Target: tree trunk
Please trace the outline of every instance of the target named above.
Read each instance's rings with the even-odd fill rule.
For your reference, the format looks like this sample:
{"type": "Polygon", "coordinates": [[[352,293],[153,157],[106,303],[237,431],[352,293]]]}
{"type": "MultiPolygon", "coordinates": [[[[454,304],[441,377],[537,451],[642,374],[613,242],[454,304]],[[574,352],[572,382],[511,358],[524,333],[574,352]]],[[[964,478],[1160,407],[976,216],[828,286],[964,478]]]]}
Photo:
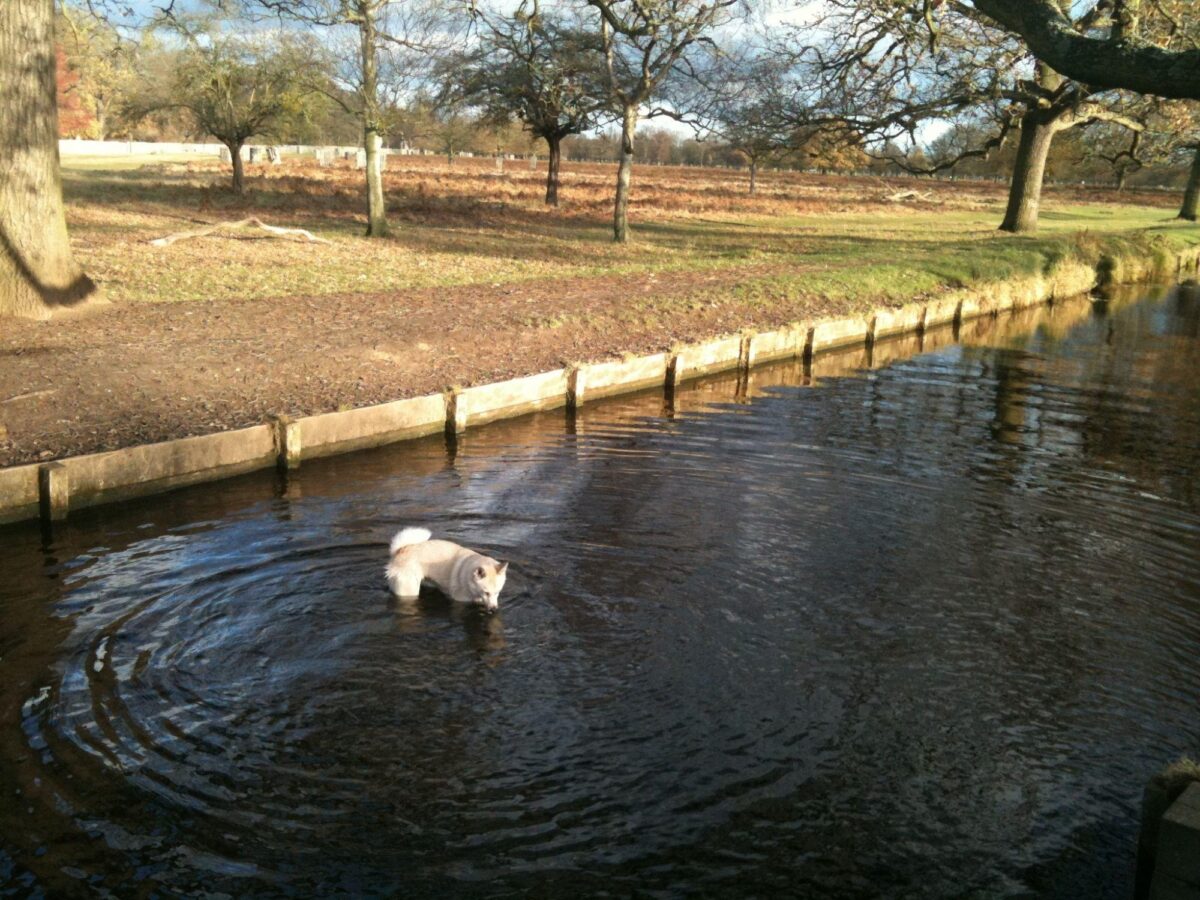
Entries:
{"type": "Polygon", "coordinates": [[[751,159],[749,166],[749,193],[753,196],[756,192],[757,160],[751,159]]]}
{"type": "Polygon", "coordinates": [[[1014,163],[1011,179],[1007,211],[999,230],[1015,233],[1030,233],[1036,231],[1046,162],[1056,129],[1054,125],[1056,113],[1036,109],[1025,113],[1022,119],[1020,140],[1014,163]]]}
{"type": "Polygon", "coordinates": [[[1179,218],[1189,221],[1196,221],[1200,215],[1200,145],[1196,149],[1189,177],[1179,218]]]}
{"type": "Polygon", "coordinates": [[[377,39],[375,25],[375,7],[368,4],[360,4],[362,15],[359,23],[361,64],[365,161],[366,166],[367,208],[368,225],[365,234],[369,237],[385,237],[388,233],[379,160],[379,149],[382,142],[379,128],[377,39]]]}
{"type": "Polygon", "coordinates": [[[97,140],[104,141],[108,139],[108,111],[110,102],[107,97],[95,97],[95,104],[96,134],[97,140]]]}
{"type": "Polygon", "coordinates": [[[560,182],[561,138],[556,136],[546,138],[549,149],[549,156],[545,200],[545,204],[557,207],[559,203],[558,193],[560,182]]]}
{"type": "Polygon", "coordinates": [[[637,106],[627,106],[623,111],[621,145],[614,210],[614,242],[625,243],[629,240],[627,216],[634,148],[634,134],[637,122],[637,106]]]}
{"type": "Polygon", "coordinates": [[[1128,170],[1123,167],[1118,170],[1116,178],[1116,188],[1117,192],[1123,192],[1126,186],[1128,175],[1128,170]]]}
{"type": "Polygon", "coordinates": [[[243,146],[243,142],[233,141],[228,141],[226,146],[231,155],[231,162],[233,171],[232,180],[232,188],[235,194],[240,195],[244,195],[244,167],[241,152],[243,146]]]}
{"type": "Polygon", "coordinates": [[[386,215],[382,181],[382,172],[380,163],[382,139],[377,130],[369,128],[364,133],[367,192],[367,213],[368,223],[366,235],[370,237],[385,237],[389,231],[386,215]]]}
{"type": "Polygon", "coordinates": [[[0,247],[0,314],[46,319],[55,309],[73,306],[96,294],[96,287],[75,262],[68,239],[59,171],[53,0],[5,0],[0,3],[0,247]]]}

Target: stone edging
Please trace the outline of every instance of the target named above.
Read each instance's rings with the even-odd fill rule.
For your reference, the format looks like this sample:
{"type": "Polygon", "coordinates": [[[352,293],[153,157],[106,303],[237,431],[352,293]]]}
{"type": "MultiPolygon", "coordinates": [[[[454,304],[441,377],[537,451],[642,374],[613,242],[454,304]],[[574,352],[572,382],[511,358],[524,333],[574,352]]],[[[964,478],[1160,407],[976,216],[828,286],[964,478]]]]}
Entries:
{"type": "Polygon", "coordinates": [[[573,410],[588,400],[660,386],[666,390],[705,374],[789,358],[809,358],[816,354],[1043,303],[1088,292],[1101,283],[1132,283],[1194,272],[1200,267],[1200,245],[1174,255],[1175,272],[1164,271],[1163,260],[1102,260],[1095,267],[1076,261],[1063,262],[1048,274],[956,290],[936,300],[876,311],[870,315],[796,322],[776,330],[744,333],[674,348],[671,352],[577,365],[535,375],[360,408],[293,419],[279,417],[258,426],[34,464],[0,469],[0,524],[41,516],[44,521],[63,520],[70,510],[158,492],[274,466],[296,468],[305,459],[372,447],[444,431],[452,435],[485,422],[563,406],[573,410]]]}

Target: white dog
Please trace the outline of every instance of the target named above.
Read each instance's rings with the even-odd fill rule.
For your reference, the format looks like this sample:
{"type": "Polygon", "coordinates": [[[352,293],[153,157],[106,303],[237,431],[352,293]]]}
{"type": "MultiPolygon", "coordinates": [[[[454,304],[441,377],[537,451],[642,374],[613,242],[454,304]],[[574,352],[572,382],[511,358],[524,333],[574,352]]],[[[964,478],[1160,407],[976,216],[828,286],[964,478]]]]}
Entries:
{"type": "Polygon", "coordinates": [[[431,539],[431,532],[423,528],[405,528],[395,535],[390,546],[390,560],[385,572],[393,594],[406,599],[417,598],[422,580],[429,580],[456,601],[483,605],[489,612],[498,608],[498,596],[506,580],[507,562],[501,562],[449,541],[431,539]]]}

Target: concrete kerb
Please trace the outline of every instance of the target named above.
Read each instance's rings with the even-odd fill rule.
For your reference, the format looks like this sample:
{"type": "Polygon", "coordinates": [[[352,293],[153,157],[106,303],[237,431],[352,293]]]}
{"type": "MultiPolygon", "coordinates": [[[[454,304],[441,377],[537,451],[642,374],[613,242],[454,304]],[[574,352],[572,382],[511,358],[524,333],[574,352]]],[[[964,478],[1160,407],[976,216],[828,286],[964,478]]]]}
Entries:
{"type": "MultiPolygon", "coordinates": [[[[1062,264],[1048,275],[960,290],[933,301],[877,310],[873,315],[795,323],[769,332],[749,332],[676,348],[672,352],[573,366],[506,381],[292,420],[280,417],[255,427],[61,460],[56,463],[0,469],[0,524],[43,514],[52,519],[70,509],[155,492],[277,465],[293,468],[301,459],[381,445],[446,430],[455,435],[473,425],[564,405],[576,408],[587,400],[659,386],[667,388],[701,375],[791,357],[810,359],[813,354],[921,331],[1005,310],[1019,309],[1092,290],[1099,278],[1095,267],[1075,262],[1062,264]]],[[[1200,245],[1178,253],[1178,272],[1200,269],[1200,245]]],[[[1147,268],[1127,265],[1123,272],[1142,273],[1147,268]]]]}
{"type": "MultiPolygon", "coordinates": [[[[1151,897],[1156,896],[1156,889],[1161,880],[1168,878],[1190,887],[1192,897],[1200,897],[1200,783],[1191,783],[1166,811],[1160,822],[1154,876],[1151,888],[1151,897]]],[[[1163,892],[1162,896],[1174,896],[1163,892]]]]}
{"type": "Polygon", "coordinates": [[[955,294],[940,300],[930,301],[925,307],[924,328],[929,329],[944,325],[954,325],[959,319],[961,304],[961,298],[955,294]]]}
{"type": "Polygon", "coordinates": [[[811,324],[805,321],[796,323],[777,330],[748,335],[750,344],[748,355],[753,364],[791,358],[800,358],[805,355],[812,329],[811,324]]]}
{"type": "Polygon", "coordinates": [[[696,344],[682,346],[677,348],[670,366],[675,384],[710,373],[738,367],[742,363],[744,340],[743,335],[734,335],[696,344]]]}
{"type": "Polygon", "coordinates": [[[34,464],[0,469],[0,524],[36,517],[39,513],[39,465],[34,464]]]}
{"type": "Polygon", "coordinates": [[[897,309],[885,309],[877,311],[874,318],[873,340],[879,340],[893,336],[922,331],[925,327],[927,308],[925,304],[909,304],[897,309]]]}
{"type": "Polygon", "coordinates": [[[63,471],[41,476],[50,466],[41,466],[39,483],[51,494],[40,498],[42,507],[73,509],[239,474],[272,465],[279,457],[276,441],[277,428],[269,423],[247,428],[64,459],[58,462],[63,471]]]}
{"type": "Polygon", "coordinates": [[[830,320],[822,320],[814,323],[810,344],[810,350],[813,354],[867,343],[872,339],[875,317],[857,316],[830,320]]]}
{"type": "Polygon", "coordinates": [[[621,393],[628,393],[651,387],[661,387],[664,383],[670,358],[667,353],[657,353],[651,355],[627,358],[623,360],[576,364],[568,372],[568,405],[576,408],[589,400],[621,393]]]}
{"type": "Polygon", "coordinates": [[[990,309],[990,304],[986,299],[973,292],[962,297],[959,308],[958,321],[962,323],[986,315],[990,309]]]}
{"type": "Polygon", "coordinates": [[[454,421],[452,427],[449,409],[447,413],[447,428],[453,427],[456,431],[474,424],[482,424],[496,419],[516,416],[529,412],[563,406],[567,401],[568,369],[558,369],[552,371],[453,391],[454,421]]]}
{"type": "Polygon", "coordinates": [[[305,417],[295,420],[301,457],[305,459],[377,446],[436,433],[444,428],[447,420],[446,397],[442,394],[432,394],[366,407],[305,417]]]}

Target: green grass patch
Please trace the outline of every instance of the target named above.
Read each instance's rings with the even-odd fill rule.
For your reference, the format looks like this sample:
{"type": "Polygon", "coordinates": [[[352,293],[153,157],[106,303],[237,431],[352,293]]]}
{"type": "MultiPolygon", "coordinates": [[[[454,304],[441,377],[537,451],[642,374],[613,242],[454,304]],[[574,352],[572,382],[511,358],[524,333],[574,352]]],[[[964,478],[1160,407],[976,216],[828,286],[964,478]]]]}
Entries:
{"type": "MultiPolygon", "coordinates": [[[[220,170],[196,172],[165,157],[150,157],[155,166],[137,169],[146,159],[67,159],[63,168],[72,235],[82,262],[113,299],[132,303],[385,292],[479,284],[510,285],[564,278],[605,278],[643,273],[744,274],[725,299],[748,303],[813,301],[863,305],[903,301],[942,290],[1049,272],[1070,258],[1105,267],[1116,281],[1144,266],[1163,268],[1180,247],[1200,243],[1200,228],[1172,219],[1169,209],[1107,203],[1046,203],[1038,235],[1013,237],[995,231],[1001,213],[999,198],[975,197],[961,209],[952,203],[923,209],[884,205],[848,195],[840,208],[825,207],[809,212],[807,202],[773,204],[796,211],[768,215],[710,210],[701,216],[633,209],[633,243],[612,244],[605,207],[551,211],[520,197],[510,202],[452,196],[455,178],[480,176],[416,172],[388,185],[394,236],[384,240],[363,239],[358,178],[352,172],[335,178],[308,169],[286,177],[250,176],[247,197],[233,197],[220,170]],[[333,243],[325,246],[270,239],[254,232],[189,240],[161,249],[148,246],[150,239],[205,223],[256,215],[274,224],[304,227],[333,243]]],[[[654,192],[649,171],[634,191],[654,192]]]]}

